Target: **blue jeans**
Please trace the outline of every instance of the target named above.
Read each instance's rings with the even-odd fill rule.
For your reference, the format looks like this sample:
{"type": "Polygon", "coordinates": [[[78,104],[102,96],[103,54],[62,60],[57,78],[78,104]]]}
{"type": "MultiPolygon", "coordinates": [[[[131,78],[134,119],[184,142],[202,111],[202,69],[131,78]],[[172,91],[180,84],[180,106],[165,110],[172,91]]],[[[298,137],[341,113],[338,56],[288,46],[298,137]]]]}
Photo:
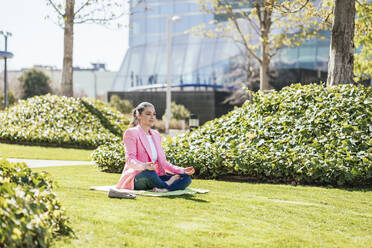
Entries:
{"type": "Polygon", "coordinates": [[[180,190],[184,190],[185,188],[191,184],[191,178],[189,175],[185,174],[180,174],[180,178],[170,185],[169,185],[164,182],[168,180],[174,175],[166,175],[160,176],[154,171],[148,170],[146,170],[142,172],[138,174],[137,174],[134,180],[134,189],[137,190],[147,190],[155,188],[155,187],[160,188],[165,188],[169,190],[170,191],[180,190]]]}

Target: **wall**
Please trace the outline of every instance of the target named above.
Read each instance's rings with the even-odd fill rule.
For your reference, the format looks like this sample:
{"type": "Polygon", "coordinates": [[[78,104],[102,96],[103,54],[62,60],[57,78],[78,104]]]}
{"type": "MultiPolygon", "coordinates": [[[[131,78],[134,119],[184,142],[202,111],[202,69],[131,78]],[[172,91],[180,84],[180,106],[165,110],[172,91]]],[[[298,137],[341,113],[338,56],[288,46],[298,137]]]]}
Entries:
{"type": "MultiPolygon", "coordinates": [[[[171,100],[186,107],[193,114],[198,115],[200,124],[218,117],[232,110],[234,106],[222,103],[225,98],[232,94],[228,92],[208,91],[172,91],[171,100]]],[[[158,91],[156,92],[152,91],[133,91],[129,92],[108,92],[108,100],[114,94],[118,95],[122,99],[127,99],[135,106],[144,101],[154,104],[157,114],[157,118],[161,119],[165,111],[166,104],[165,100],[166,92],[158,91]]]]}

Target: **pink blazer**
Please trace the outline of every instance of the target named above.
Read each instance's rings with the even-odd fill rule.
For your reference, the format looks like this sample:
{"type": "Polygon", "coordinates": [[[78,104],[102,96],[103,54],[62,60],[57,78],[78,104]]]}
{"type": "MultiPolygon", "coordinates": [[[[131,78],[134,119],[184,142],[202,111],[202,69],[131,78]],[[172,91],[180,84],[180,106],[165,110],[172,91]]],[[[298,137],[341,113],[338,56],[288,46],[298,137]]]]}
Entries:
{"type": "MultiPolygon", "coordinates": [[[[150,153],[151,155],[151,150],[150,145],[147,139],[145,132],[140,125],[135,126],[137,127],[130,128],[125,131],[123,138],[124,145],[125,149],[126,159],[126,163],[124,168],[120,179],[116,187],[118,189],[127,189],[134,190],[134,179],[137,174],[145,170],[145,162],[151,162],[150,153]]],[[[165,175],[167,171],[168,172],[174,174],[184,174],[184,168],[173,165],[166,160],[166,157],[161,145],[161,137],[158,131],[150,129],[150,134],[152,137],[157,152],[158,160],[157,158],[158,167],[156,171],[159,176],[165,175]]]]}

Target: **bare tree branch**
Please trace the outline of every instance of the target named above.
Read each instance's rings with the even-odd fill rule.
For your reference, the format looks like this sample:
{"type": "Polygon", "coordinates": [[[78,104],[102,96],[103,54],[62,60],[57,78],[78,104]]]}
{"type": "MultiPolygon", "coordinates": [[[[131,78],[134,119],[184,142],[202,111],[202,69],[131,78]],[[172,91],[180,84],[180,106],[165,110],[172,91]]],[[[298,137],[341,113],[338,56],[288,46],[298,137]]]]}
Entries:
{"type": "MultiPolygon", "coordinates": [[[[237,18],[231,18],[240,37],[241,37],[242,43],[248,52],[256,59],[261,63],[261,59],[256,55],[252,49],[250,49],[245,38],[237,20],[237,18]]],[[[229,8],[227,12],[227,14],[233,15],[233,13],[232,8],[229,8]]],[[[228,2],[224,1],[225,4],[228,2]]]]}
{"type": "MultiPolygon", "coordinates": [[[[250,24],[253,29],[256,33],[258,35],[260,35],[259,27],[247,14],[247,13],[242,10],[238,11],[235,12],[232,8],[230,12],[231,15],[236,17],[236,13],[237,13],[243,16],[250,24]]],[[[223,2],[225,6],[229,3],[225,0],[223,2]]],[[[219,4],[222,4],[221,0],[218,0],[219,4]]]]}
{"type": "Polygon", "coordinates": [[[245,18],[250,23],[257,35],[260,35],[259,27],[243,10],[241,13],[245,18]]]}
{"type": "Polygon", "coordinates": [[[262,32],[263,24],[262,18],[261,14],[262,15],[258,0],[256,0],[256,4],[255,6],[257,13],[260,25],[260,32],[262,32]]]}
{"type": "Polygon", "coordinates": [[[328,22],[328,20],[330,16],[332,13],[332,11],[330,11],[324,21],[324,22],[328,22]]]}
{"type": "Polygon", "coordinates": [[[233,22],[238,32],[241,37],[243,44],[246,49],[254,58],[258,60],[259,63],[262,63],[262,60],[256,55],[252,49],[250,49],[245,38],[244,37],[244,36],[236,19],[233,19],[233,22]]]}
{"type": "Polygon", "coordinates": [[[279,51],[280,51],[282,47],[279,47],[275,48],[273,52],[269,54],[270,58],[271,58],[277,55],[279,51]]]}
{"type": "Polygon", "coordinates": [[[102,23],[115,20],[119,19],[126,14],[124,14],[123,12],[123,14],[109,18],[89,18],[83,19],[79,21],[74,21],[74,24],[79,24],[91,22],[102,23]]]}
{"type": "Polygon", "coordinates": [[[279,12],[280,10],[283,14],[285,13],[289,14],[290,13],[295,13],[301,11],[304,7],[305,9],[306,5],[310,2],[310,0],[306,0],[298,9],[294,10],[292,10],[282,5],[273,5],[273,7],[276,7],[279,12]],[[285,9],[287,11],[282,11],[281,9],[285,9]]]}
{"type": "Polygon", "coordinates": [[[62,20],[60,19],[56,20],[58,21],[52,20],[51,20],[53,23],[62,29],[64,28],[64,23],[60,21],[62,20]]]}
{"type": "Polygon", "coordinates": [[[60,16],[65,17],[63,16],[66,15],[61,12],[60,11],[58,8],[52,0],[47,0],[52,6],[55,10],[60,16]]]}
{"type": "Polygon", "coordinates": [[[364,8],[365,8],[369,11],[372,11],[372,9],[368,8],[366,5],[362,4],[359,0],[355,0],[358,4],[364,8]]]}
{"type": "Polygon", "coordinates": [[[77,15],[83,8],[87,6],[87,3],[88,5],[91,0],[87,0],[85,3],[80,6],[80,8],[73,14],[77,15]]]}

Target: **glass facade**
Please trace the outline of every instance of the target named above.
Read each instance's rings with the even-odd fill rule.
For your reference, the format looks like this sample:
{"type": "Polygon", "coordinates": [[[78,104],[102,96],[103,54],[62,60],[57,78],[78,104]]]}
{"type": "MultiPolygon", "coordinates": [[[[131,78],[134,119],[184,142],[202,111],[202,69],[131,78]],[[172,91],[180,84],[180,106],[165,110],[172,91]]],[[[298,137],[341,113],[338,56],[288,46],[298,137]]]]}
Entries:
{"type": "MultiPolygon", "coordinates": [[[[191,34],[187,34],[183,32],[203,23],[207,24],[218,17],[208,14],[201,13],[196,0],[147,0],[145,4],[141,1],[132,0],[133,14],[130,18],[129,48],[126,54],[112,86],[112,91],[123,91],[161,87],[166,84],[167,74],[167,19],[175,15],[180,16],[180,20],[171,24],[172,41],[171,54],[171,81],[173,86],[202,86],[218,88],[223,88],[235,80],[234,69],[242,61],[239,57],[241,52],[235,43],[230,40],[222,38],[202,38],[191,34]]],[[[310,40],[300,47],[290,48],[283,48],[272,60],[271,67],[283,70],[307,70],[314,71],[318,76],[322,72],[327,71],[329,48],[329,38],[325,40],[310,40]]],[[[303,81],[300,75],[292,80],[303,81]]],[[[281,79],[286,81],[285,74],[281,79]]]]}

